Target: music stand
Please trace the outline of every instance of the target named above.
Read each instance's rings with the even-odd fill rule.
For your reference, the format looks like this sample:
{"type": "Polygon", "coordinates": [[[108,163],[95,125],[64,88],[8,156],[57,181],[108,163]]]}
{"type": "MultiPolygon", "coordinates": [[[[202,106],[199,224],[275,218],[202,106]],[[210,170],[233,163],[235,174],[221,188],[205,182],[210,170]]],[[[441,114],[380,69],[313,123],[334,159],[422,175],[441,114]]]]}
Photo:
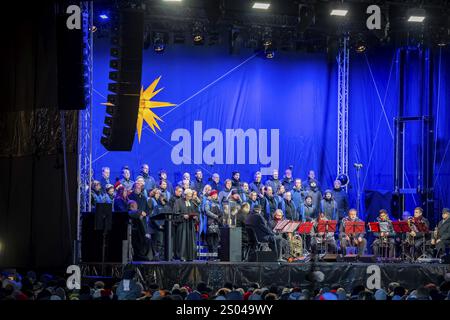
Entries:
{"type": "Polygon", "coordinates": [[[423,244],[422,255],[418,258],[429,258],[429,255],[426,254],[426,235],[430,232],[429,229],[425,223],[421,223],[416,226],[419,233],[420,231],[423,235],[423,244]]]}
{"type": "Polygon", "coordinates": [[[164,206],[159,210],[158,214],[150,216],[149,220],[164,220],[164,255],[165,261],[171,261],[173,257],[172,231],[172,224],[174,212],[173,214],[171,207],[164,206]]]}
{"type": "Polygon", "coordinates": [[[303,252],[308,252],[306,247],[306,243],[305,238],[307,234],[310,234],[313,227],[313,223],[311,222],[304,222],[300,224],[297,230],[299,234],[301,234],[303,241],[302,241],[304,248],[303,252]]]}
{"type": "Polygon", "coordinates": [[[336,231],[337,225],[337,221],[335,220],[321,220],[318,222],[317,229],[317,233],[323,233],[322,238],[321,249],[323,249],[323,243],[325,240],[325,253],[328,253],[328,244],[327,237],[328,233],[333,233],[333,235],[336,231]]]}
{"type": "MultiPolygon", "coordinates": [[[[411,232],[411,230],[409,226],[407,221],[396,221],[392,222],[394,232],[397,234],[406,234],[410,232],[411,232]]],[[[404,259],[409,258],[412,262],[414,255],[414,246],[412,247],[413,251],[412,252],[412,256],[410,256],[408,257],[405,252],[405,244],[403,240],[402,243],[402,253],[401,258],[404,259]]]]}
{"type": "MultiPolygon", "coordinates": [[[[345,234],[350,236],[353,241],[353,237],[356,234],[364,233],[365,231],[365,226],[364,222],[360,221],[347,221],[345,224],[345,234]]],[[[353,247],[353,242],[352,240],[351,242],[353,247]]]]}
{"type": "Polygon", "coordinates": [[[281,220],[283,221],[279,221],[274,228],[273,231],[277,233],[282,233],[284,228],[285,228],[287,224],[288,225],[290,221],[288,220],[281,220]]]}
{"type": "Polygon", "coordinates": [[[292,233],[296,230],[297,230],[300,224],[300,222],[293,221],[289,221],[288,219],[288,223],[285,226],[282,231],[282,233],[292,233]]]}
{"type": "Polygon", "coordinates": [[[95,220],[94,231],[103,231],[102,250],[102,266],[101,268],[102,272],[102,276],[104,273],[104,268],[106,252],[106,241],[108,233],[112,228],[112,203],[97,203],[95,209],[95,220]]]}

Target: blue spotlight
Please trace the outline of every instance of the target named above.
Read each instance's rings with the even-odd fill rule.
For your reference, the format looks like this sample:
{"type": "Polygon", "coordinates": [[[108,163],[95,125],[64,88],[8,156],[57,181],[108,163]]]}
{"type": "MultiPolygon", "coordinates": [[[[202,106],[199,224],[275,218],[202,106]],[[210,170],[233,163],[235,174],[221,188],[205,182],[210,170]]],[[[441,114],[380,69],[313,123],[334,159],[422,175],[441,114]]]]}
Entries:
{"type": "Polygon", "coordinates": [[[108,15],[104,14],[100,14],[99,17],[104,20],[105,20],[109,19],[108,15]]]}

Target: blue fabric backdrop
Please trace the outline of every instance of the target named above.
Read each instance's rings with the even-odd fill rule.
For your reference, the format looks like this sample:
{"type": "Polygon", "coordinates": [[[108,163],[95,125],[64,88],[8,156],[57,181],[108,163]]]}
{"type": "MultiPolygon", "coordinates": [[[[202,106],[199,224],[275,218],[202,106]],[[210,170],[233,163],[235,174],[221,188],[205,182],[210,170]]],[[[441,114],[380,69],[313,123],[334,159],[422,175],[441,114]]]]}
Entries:
{"type": "MultiPolygon", "coordinates": [[[[271,166],[260,163],[265,153],[259,148],[258,164],[250,164],[255,155],[249,153],[248,141],[244,163],[238,164],[236,149],[232,164],[207,164],[201,156],[203,150],[210,142],[196,144],[192,141],[190,157],[185,157],[185,164],[173,164],[172,149],[179,141],[172,138],[172,133],[178,129],[187,129],[194,141],[194,121],[201,121],[203,134],[207,129],[218,129],[223,135],[223,147],[229,151],[231,145],[226,143],[226,129],[254,129],[259,142],[265,145],[266,139],[259,129],[267,129],[268,154],[274,158],[275,150],[271,150],[271,130],[279,130],[279,169],[283,172],[288,165],[294,165],[294,176],[304,179],[309,169],[314,169],[323,187],[331,187],[336,174],[337,114],[337,77],[335,63],[329,63],[325,54],[279,52],[274,60],[266,60],[250,51],[241,51],[240,56],[230,56],[226,47],[170,46],[161,56],[148,49],[144,54],[142,84],[145,88],[161,75],[157,89],[164,87],[152,100],[171,102],[179,106],[157,109],[156,113],[162,118],[161,131],[154,132],[145,124],[140,144],[136,136],[132,152],[107,152],[100,143],[105,110],[101,103],[106,101],[108,79],[109,49],[107,39],[95,41],[94,61],[93,164],[95,175],[99,178],[102,165],[111,167],[112,177],[119,176],[121,167],[128,164],[133,170],[133,176],[138,175],[140,164],[147,162],[153,175],[160,169],[165,168],[173,181],[179,181],[184,171],[192,173],[200,167],[207,179],[213,172],[219,172],[222,181],[230,176],[233,170],[241,171],[241,180],[251,181],[254,171],[271,166]]],[[[386,48],[363,55],[352,55],[350,67],[350,108],[349,157],[351,186],[349,190],[353,205],[356,191],[356,179],[352,164],[358,162],[365,164],[361,176],[361,190],[370,189],[393,190],[393,120],[398,110],[398,62],[395,48],[386,48]]],[[[436,168],[436,187],[443,203],[449,205],[444,195],[450,191],[450,155],[446,155],[450,133],[450,129],[446,122],[449,117],[450,79],[449,49],[435,52],[435,72],[434,107],[438,113],[436,168]]],[[[422,112],[416,95],[420,92],[417,69],[421,65],[413,52],[409,57],[407,104],[412,116],[422,112]]],[[[417,154],[411,153],[411,162],[407,165],[412,177],[417,169],[417,154]]],[[[412,143],[412,152],[418,146],[412,143]]],[[[222,159],[226,163],[226,153],[222,159]]]]}

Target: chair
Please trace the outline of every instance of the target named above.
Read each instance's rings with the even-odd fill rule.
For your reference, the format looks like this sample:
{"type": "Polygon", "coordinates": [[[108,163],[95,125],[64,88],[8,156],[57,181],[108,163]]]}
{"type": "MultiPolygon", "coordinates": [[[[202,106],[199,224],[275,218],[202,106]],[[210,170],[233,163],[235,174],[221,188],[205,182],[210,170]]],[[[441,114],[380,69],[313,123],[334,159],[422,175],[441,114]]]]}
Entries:
{"type": "Polygon", "coordinates": [[[252,249],[256,254],[256,252],[263,251],[269,251],[269,244],[266,242],[261,242],[257,239],[256,234],[253,228],[247,225],[246,224],[246,229],[248,237],[248,246],[246,252],[245,251],[244,261],[248,261],[248,257],[252,249]]]}

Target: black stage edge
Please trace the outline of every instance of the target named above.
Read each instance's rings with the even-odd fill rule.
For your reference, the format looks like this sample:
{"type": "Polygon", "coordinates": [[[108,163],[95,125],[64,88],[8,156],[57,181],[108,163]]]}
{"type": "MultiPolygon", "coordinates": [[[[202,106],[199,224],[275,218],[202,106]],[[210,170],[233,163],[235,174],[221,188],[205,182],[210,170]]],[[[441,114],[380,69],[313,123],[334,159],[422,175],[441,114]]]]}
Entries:
{"type": "MultiPolygon", "coordinates": [[[[231,282],[239,286],[246,286],[255,282],[259,283],[261,287],[274,285],[307,288],[311,289],[315,286],[310,280],[313,271],[321,271],[325,276],[322,282],[315,282],[316,287],[329,287],[335,284],[339,284],[348,291],[357,285],[361,284],[367,287],[375,284],[378,278],[381,282],[381,287],[387,287],[389,283],[396,282],[408,289],[413,289],[431,283],[439,284],[443,282],[445,274],[450,272],[450,264],[418,264],[388,263],[382,264],[338,262],[332,263],[276,263],[272,262],[258,263],[244,262],[240,263],[222,262],[210,262],[196,261],[194,262],[151,262],[133,263],[146,283],[157,283],[161,288],[170,289],[175,284],[195,286],[198,282],[204,282],[213,288],[221,288],[225,282],[231,282]]],[[[119,264],[106,264],[104,276],[121,277],[125,265],[119,264]]],[[[101,269],[101,264],[85,264],[81,265],[83,277],[96,276],[101,269]]]]}

